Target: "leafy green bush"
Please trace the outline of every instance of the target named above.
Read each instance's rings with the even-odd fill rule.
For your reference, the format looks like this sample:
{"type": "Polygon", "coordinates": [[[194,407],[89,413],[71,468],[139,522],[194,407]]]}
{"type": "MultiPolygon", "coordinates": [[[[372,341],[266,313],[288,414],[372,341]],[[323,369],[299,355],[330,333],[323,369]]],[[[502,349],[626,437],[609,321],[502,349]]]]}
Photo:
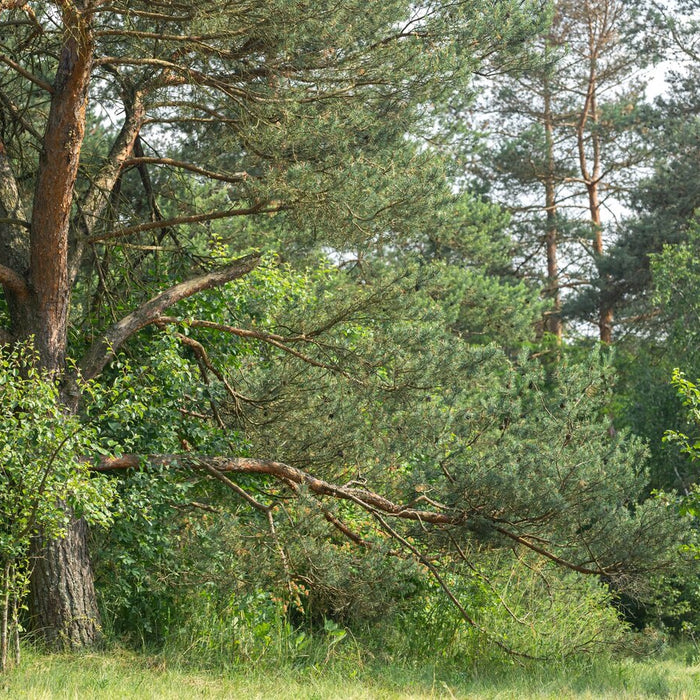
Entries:
{"type": "Polygon", "coordinates": [[[19,612],[28,589],[31,539],[39,534],[51,538],[61,538],[73,514],[84,517],[93,524],[106,525],[110,520],[109,505],[115,495],[108,479],[89,474],[89,458],[101,450],[99,433],[95,426],[67,413],[60,399],[60,388],[55,377],[41,370],[38,357],[29,345],[19,345],[10,350],[0,350],[0,589],[4,610],[0,638],[1,666],[6,667],[8,635],[18,636],[19,630],[19,612]],[[8,625],[8,612],[13,621],[8,625]]]}

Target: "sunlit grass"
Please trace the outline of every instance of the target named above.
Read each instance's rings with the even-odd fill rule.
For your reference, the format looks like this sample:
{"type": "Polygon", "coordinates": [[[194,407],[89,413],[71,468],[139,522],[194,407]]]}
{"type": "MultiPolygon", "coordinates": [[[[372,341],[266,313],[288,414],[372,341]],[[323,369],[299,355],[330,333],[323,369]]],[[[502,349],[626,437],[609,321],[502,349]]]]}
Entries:
{"type": "Polygon", "coordinates": [[[158,656],[147,656],[118,650],[107,653],[83,655],[44,655],[28,651],[21,667],[0,678],[0,697],[40,699],[63,698],[88,699],[159,698],[348,698],[511,698],[576,698],[603,699],[672,698],[692,700],[700,697],[700,663],[681,652],[669,653],[659,659],[584,662],[580,661],[561,665],[471,667],[466,660],[464,669],[440,669],[429,664],[408,666],[353,661],[351,656],[303,666],[234,666],[206,672],[189,670],[181,665],[175,666],[158,656]]]}

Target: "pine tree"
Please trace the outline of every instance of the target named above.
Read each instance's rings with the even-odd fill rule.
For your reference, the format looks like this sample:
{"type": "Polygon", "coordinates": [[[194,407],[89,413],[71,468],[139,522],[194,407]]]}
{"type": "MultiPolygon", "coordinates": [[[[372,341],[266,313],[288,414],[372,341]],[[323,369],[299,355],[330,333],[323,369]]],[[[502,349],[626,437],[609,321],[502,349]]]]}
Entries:
{"type": "MultiPolygon", "coordinates": [[[[3,317],[2,341],[17,343],[32,339],[42,367],[58,380],[67,413],[81,410],[80,380],[97,377],[132,336],[156,323],[179,302],[246,276],[260,264],[261,252],[245,241],[222,256],[215,245],[200,247],[208,226],[227,220],[230,231],[240,230],[247,217],[265,218],[284,212],[292,227],[302,226],[338,252],[381,240],[417,209],[428,206],[433,194],[431,157],[402,145],[427,129],[430,106],[465,79],[480,54],[493,52],[503,41],[491,39],[494,21],[505,27],[532,13],[529,4],[467,2],[414,5],[394,0],[368,10],[366,4],[275,0],[160,2],[81,0],[23,3],[7,0],[0,3],[3,50],[0,60],[0,279],[7,307],[3,317]],[[204,182],[219,184],[218,191],[201,190],[204,182]]],[[[74,516],[66,537],[48,542],[34,569],[34,607],[38,626],[53,645],[83,646],[100,636],[84,521],[74,516]]]]}

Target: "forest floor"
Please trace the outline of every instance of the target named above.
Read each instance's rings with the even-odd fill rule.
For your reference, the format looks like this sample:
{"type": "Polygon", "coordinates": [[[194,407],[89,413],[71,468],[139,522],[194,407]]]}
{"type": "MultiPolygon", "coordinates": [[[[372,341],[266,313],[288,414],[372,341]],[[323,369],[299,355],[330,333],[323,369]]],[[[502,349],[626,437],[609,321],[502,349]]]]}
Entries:
{"type": "Polygon", "coordinates": [[[90,700],[220,698],[340,699],[449,698],[489,699],[520,698],[566,698],[613,699],[668,698],[693,700],[700,697],[700,662],[694,653],[672,650],[659,659],[600,661],[525,668],[514,666],[478,670],[442,671],[428,665],[411,667],[392,665],[366,664],[354,669],[345,662],[339,666],[333,662],[297,668],[236,667],[226,670],[195,671],[170,667],[161,657],[141,655],[123,651],[84,655],[42,655],[28,650],[20,667],[0,677],[0,698],[90,700]]]}

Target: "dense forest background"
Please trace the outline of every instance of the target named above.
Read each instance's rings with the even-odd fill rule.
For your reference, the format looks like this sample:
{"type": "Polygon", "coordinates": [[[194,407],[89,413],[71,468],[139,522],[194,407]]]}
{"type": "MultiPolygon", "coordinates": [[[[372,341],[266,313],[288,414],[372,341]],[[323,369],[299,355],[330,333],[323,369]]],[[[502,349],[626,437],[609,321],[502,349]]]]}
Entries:
{"type": "Polygon", "coordinates": [[[104,640],[246,661],[273,652],[303,655],[318,637],[333,645],[349,637],[374,654],[556,658],[572,654],[651,648],[672,635],[695,639],[700,621],[697,527],[700,405],[698,335],[700,316],[700,138],[698,2],[640,0],[403,2],[210,1],[65,0],[60,2],[0,1],[0,648],[3,669],[19,656],[21,634],[55,647],[82,648],[104,640]]]}

